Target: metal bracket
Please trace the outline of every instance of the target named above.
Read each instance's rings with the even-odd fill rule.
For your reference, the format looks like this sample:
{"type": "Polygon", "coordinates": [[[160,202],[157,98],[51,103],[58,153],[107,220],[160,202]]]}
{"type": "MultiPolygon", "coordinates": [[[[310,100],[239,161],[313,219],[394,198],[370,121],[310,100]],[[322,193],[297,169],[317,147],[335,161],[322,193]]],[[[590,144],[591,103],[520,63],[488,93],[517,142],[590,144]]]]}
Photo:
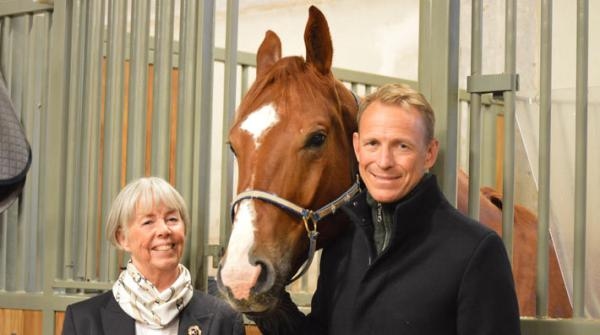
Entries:
{"type": "Polygon", "coordinates": [[[212,264],[213,268],[217,268],[221,259],[224,254],[224,247],[220,245],[208,245],[207,249],[206,256],[212,256],[212,264]]]}
{"type": "Polygon", "coordinates": [[[500,94],[506,91],[519,91],[519,77],[517,73],[509,74],[504,74],[481,75],[469,76],[467,78],[467,91],[470,93],[481,93],[479,94],[492,93],[495,95],[500,94]]]}

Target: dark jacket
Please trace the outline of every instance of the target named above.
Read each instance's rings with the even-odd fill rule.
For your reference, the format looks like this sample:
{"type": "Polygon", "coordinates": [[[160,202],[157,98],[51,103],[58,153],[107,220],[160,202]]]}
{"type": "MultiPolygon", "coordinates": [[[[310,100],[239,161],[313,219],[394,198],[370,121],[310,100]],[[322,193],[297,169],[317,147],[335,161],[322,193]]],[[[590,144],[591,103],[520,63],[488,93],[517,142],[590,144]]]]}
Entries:
{"type": "Polygon", "coordinates": [[[460,214],[445,198],[439,189],[435,176],[429,175],[395,207],[390,244],[378,257],[374,246],[371,210],[366,201],[366,191],[360,194],[343,209],[354,224],[340,238],[323,250],[317,288],[312,301],[311,313],[307,318],[290,306],[290,301],[283,298],[281,311],[255,319],[265,334],[285,333],[324,334],[463,334],[520,334],[518,307],[510,264],[502,242],[496,233],[475,221],[460,214]],[[286,320],[286,324],[275,320],[286,320]]]}
{"type": "MultiPolygon", "coordinates": [[[[111,335],[130,335],[135,334],[135,320],[123,311],[115,299],[112,290],[91,298],[74,304],[67,307],[62,333],[63,335],[72,334],[98,335],[102,334],[111,335]]],[[[178,335],[187,335],[190,327],[199,326],[202,335],[214,334],[215,335],[228,334],[236,335],[245,333],[241,314],[234,311],[224,302],[212,296],[203,293],[195,290],[193,297],[180,314],[178,335]]]]}

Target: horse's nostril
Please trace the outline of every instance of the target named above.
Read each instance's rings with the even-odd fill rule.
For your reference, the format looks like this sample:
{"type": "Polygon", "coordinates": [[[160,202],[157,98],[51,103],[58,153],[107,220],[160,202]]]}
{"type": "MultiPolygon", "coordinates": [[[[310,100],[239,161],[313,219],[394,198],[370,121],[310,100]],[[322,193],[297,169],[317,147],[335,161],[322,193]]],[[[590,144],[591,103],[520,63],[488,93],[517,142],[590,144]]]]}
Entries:
{"type": "Polygon", "coordinates": [[[273,268],[270,263],[258,260],[254,263],[262,268],[261,269],[259,276],[253,289],[254,293],[258,294],[266,292],[271,289],[275,281],[273,268]]]}

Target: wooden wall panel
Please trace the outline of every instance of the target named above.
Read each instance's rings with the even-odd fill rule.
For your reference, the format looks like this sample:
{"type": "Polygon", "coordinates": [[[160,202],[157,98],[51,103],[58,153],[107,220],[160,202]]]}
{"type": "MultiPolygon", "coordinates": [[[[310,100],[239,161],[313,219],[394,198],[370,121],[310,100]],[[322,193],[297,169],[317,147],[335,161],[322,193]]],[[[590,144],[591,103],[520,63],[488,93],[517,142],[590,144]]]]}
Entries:
{"type": "Polygon", "coordinates": [[[3,320],[0,324],[0,335],[29,335],[42,334],[42,312],[35,310],[24,310],[0,309],[0,320],[3,320]]]}

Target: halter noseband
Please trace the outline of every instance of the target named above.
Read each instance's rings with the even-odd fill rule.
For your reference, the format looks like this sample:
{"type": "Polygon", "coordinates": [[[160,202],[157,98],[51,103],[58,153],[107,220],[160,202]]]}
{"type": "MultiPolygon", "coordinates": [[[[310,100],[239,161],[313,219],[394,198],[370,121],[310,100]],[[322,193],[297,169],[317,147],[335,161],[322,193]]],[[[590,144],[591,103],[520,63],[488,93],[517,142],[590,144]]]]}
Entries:
{"type": "Polygon", "coordinates": [[[231,217],[233,222],[236,205],[243,200],[248,199],[259,199],[272,204],[302,219],[310,242],[308,257],[301,271],[294,276],[287,284],[290,284],[302,276],[308,269],[313,260],[316,249],[316,242],[319,234],[317,230],[317,222],[329,215],[334,214],[339,207],[350,201],[350,199],[360,192],[360,185],[358,179],[351,187],[336,199],[315,211],[303,208],[289,201],[274,194],[258,190],[250,190],[239,193],[232,202],[231,207],[231,217]],[[312,229],[309,227],[312,222],[312,229]]]}

